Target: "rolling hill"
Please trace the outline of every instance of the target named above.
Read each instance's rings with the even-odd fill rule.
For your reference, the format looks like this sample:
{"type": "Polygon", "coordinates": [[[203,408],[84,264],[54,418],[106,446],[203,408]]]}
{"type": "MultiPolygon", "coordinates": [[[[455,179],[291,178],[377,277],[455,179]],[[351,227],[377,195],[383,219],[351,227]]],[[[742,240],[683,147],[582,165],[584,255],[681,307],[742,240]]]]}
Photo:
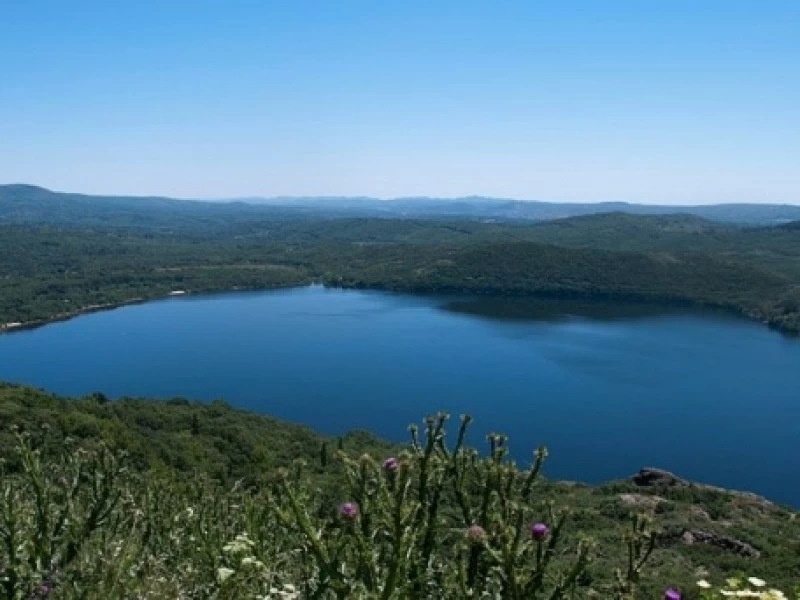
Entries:
{"type": "Polygon", "coordinates": [[[37,222],[56,224],[86,224],[120,226],[173,226],[206,225],[220,219],[237,222],[251,219],[309,215],[414,218],[460,218],[540,221],[611,212],[645,215],[664,215],[689,214],[718,222],[764,225],[777,224],[800,220],[800,205],[724,204],[701,206],[664,206],[614,202],[588,203],[558,203],[477,197],[446,199],[422,197],[389,199],[335,197],[261,198],[244,198],[219,201],[178,200],[164,197],[98,196],[50,191],[32,184],[0,185],[0,222],[10,223],[37,222]]]}

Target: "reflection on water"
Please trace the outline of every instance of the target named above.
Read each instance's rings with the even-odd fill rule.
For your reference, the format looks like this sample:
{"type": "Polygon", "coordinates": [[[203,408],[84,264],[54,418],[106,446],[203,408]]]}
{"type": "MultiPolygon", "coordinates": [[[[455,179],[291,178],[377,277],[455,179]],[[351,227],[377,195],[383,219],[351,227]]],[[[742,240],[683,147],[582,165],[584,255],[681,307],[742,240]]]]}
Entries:
{"type": "Polygon", "coordinates": [[[695,315],[704,314],[718,318],[736,318],[728,312],[718,309],[705,307],[701,308],[675,304],[625,301],[615,301],[603,299],[507,297],[471,297],[450,299],[439,307],[449,312],[504,321],[564,321],[577,317],[588,320],[605,321],[628,320],[673,315],[695,315]]]}

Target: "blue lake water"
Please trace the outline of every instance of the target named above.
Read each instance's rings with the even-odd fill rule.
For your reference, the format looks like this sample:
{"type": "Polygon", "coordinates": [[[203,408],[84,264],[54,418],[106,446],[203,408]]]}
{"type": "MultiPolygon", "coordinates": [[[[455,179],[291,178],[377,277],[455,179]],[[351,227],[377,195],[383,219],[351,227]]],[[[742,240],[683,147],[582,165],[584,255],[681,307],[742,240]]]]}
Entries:
{"type": "Polygon", "coordinates": [[[761,325],[716,312],[683,311],[653,307],[510,299],[427,297],[309,287],[280,291],[177,298],[86,315],[72,320],[0,336],[0,379],[28,383],[67,395],[101,391],[111,396],[132,395],[205,399],[224,398],[232,404],[304,423],[331,435],[362,427],[394,440],[405,440],[407,425],[434,411],[469,412],[475,417],[473,441],[479,444],[488,430],[509,433],[514,454],[523,459],[534,446],[543,443],[551,449],[547,475],[593,482],[626,476],[643,466],[659,466],[696,480],[762,493],[773,499],[800,506],[800,368],[800,340],[786,338],[761,325]]]}

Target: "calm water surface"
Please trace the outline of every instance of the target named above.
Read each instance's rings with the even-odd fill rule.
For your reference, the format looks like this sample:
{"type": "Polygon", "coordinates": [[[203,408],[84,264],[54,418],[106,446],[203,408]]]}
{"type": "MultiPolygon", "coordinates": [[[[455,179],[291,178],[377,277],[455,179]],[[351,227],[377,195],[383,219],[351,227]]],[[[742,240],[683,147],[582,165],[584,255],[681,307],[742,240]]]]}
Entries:
{"type": "Polygon", "coordinates": [[[665,311],[655,308],[497,299],[434,298],[312,288],[173,299],[93,314],[35,329],[0,336],[0,379],[29,383],[67,395],[101,391],[109,395],[176,396],[203,399],[224,398],[235,405],[297,421],[332,434],[363,427],[395,440],[405,439],[406,424],[439,409],[475,416],[474,443],[488,430],[505,431],[520,458],[540,442],[550,446],[549,476],[594,481],[624,477],[645,465],[665,467],[693,479],[756,492],[800,506],[800,341],[783,337],[758,324],[715,313],[665,311]]]}

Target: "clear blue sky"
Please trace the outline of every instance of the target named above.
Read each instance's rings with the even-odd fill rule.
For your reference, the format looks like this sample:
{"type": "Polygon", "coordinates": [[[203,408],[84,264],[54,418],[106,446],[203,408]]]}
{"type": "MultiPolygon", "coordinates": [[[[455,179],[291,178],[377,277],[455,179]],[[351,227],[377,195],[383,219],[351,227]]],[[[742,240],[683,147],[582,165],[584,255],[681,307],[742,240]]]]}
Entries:
{"type": "Polygon", "coordinates": [[[0,7],[0,182],[30,182],[61,190],[208,197],[255,195],[483,195],[569,201],[625,200],[655,203],[800,202],[800,0],[546,1],[425,1],[109,0],[6,0],[0,7]]]}

